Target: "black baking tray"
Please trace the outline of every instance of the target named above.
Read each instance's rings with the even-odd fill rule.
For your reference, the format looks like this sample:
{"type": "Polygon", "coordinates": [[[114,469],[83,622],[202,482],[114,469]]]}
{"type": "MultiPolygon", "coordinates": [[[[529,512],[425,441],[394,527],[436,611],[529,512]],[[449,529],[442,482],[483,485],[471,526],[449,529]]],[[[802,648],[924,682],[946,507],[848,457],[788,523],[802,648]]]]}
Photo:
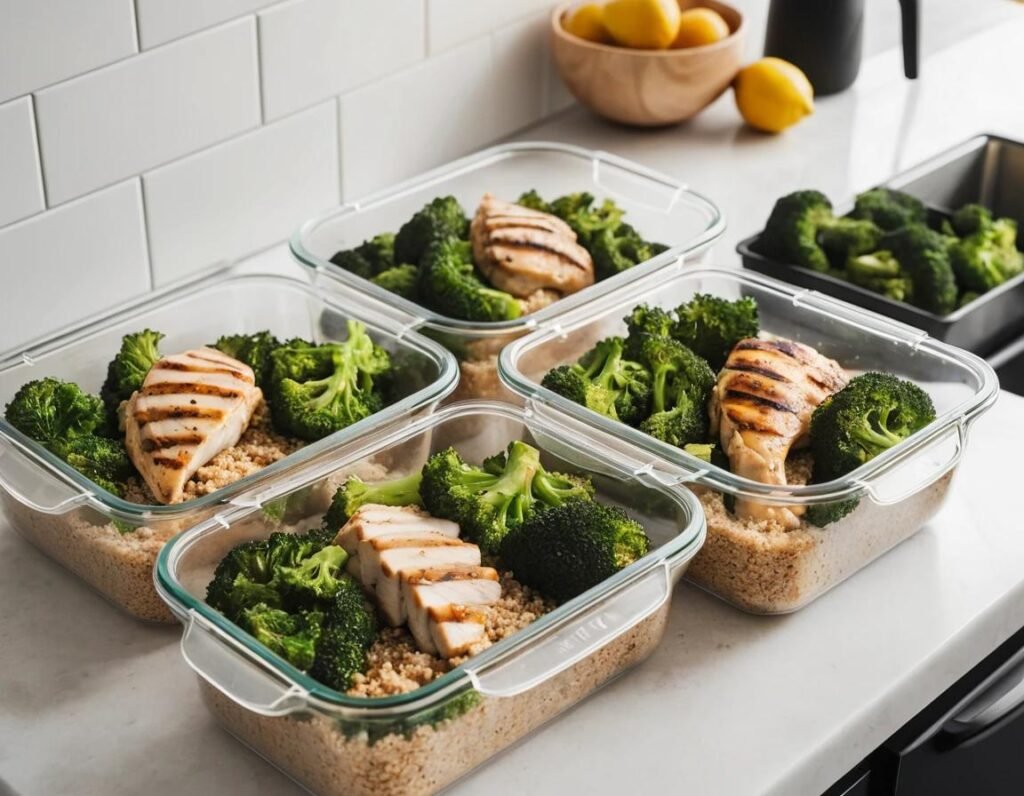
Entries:
{"type": "MultiPolygon", "coordinates": [[[[780,262],[757,253],[760,232],[740,242],[736,248],[745,267],[802,287],[818,291],[921,329],[934,338],[986,356],[1024,334],[1024,274],[1019,275],[948,315],[940,316],[906,303],[893,300],[833,276],[780,262]]],[[[945,214],[966,203],[977,202],[989,207],[995,215],[1015,218],[1024,237],[1024,143],[989,134],[977,136],[885,182],[885,186],[899,189],[918,197],[935,213],[945,214]]]]}

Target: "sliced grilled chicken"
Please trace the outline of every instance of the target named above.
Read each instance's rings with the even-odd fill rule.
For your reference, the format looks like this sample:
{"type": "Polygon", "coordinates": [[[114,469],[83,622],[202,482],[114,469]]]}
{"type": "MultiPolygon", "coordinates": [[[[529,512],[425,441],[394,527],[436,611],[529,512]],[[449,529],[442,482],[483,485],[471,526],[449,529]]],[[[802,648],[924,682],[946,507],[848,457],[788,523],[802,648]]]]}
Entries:
{"type": "Polygon", "coordinates": [[[126,404],[124,414],[126,450],[157,501],[167,504],[182,502],[185,485],[195,472],[220,452],[235,445],[250,423],[254,411],[262,399],[261,390],[256,386],[253,371],[246,365],[213,349],[201,348],[160,359],[149,371],[140,390],[134,393],[126,404]]]}
{"type": "Polygon", "coordinates": [[[552,215],[500,200],[488,193],[483,198],[471,225],[471,238],[475,263],[492,285],[519,298],[526,299],[539,290],[552,290],[563,296],[578,291],[594,283],[593,262],[587,250],[577,243],[575,234],[565,222],[552,215]]]}
{"type": "MultiPolygon", "coordinates": [[[[488,567],[456,566],[404,572],[402,576],[402,595],[408,618],[408,627],[421,650],[431,652],[446,648],[442,653],[449,657],[461,653],[449,651],[459,646],[453,642],[456,632],[450,628],[439,632],[438,624],[451,622],[436,614],[436,610],[442,610],[452,606],[490,606],[501,598],[501,588],[497,571],[488,567]],[[438,633],[443,633],[448,642],[436,640],[438,633]]],[[[466,635],[472,639],[469,644],[480,640],[478,623],[473,622],[466,635]]]]}
{"type": "Polygon", "coordinates": [[[435,534],[457,540],[460,528],[457,523],[434,517],[416,506],[396,507],[373,504],[365,504],[351,517],[335,538],[335,543],[344,548],[350,557],[347,564],[347,572],[358,578],[361,573],[359,547],[360,541],[387,536],[402,536],[409,537],[422,534],[429,535],[435,534]]]}
{"type": "MultiPolygon", "coordinates": [[[[785,461],[791,449],[805,442],[812,413],[823,400],[846,384],[847,376],[839,365],[808,346],[788,340],[766,340],[751,338],[736,343],[719,375],[709,407],[712,430],[717,429],[723,450],[728,455],[733,472],[761,483],[786,485],[785,461]]],[[[804,509],[800,506],[776,506],[740,499],[735,503],[738,517],[774,520],[786,528],[797,528],[804,509]]]]}
{"type": "Polygon", "coordinates": [[[486,632],[486,613],[471,606],[453,605],[445,606],[434,606],[428,609],[432,642],[440,655],[446,658],[451,658],[466,653],[470,647],[484,639],[486,632]]]}

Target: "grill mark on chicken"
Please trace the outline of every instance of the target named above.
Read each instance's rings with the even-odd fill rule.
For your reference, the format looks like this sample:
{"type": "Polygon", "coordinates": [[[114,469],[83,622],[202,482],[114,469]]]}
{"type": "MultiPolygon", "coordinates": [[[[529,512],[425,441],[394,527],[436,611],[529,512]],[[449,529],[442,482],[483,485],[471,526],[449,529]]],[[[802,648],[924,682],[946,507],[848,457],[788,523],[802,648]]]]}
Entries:
{"type": "Polygon", "coordinates": [[[219,420],[223,418],[225,414],[223,410],[215,407],[185,406],[176,406],[172,407],[158,407],[134,412],[133,417],[142,425],[147,425],[161,420],[190,418],[219,420]]]}
{"type": "Polygon", "coordinates": [[[205,395],[226,398],[238,398],[242,396],[241,390],[221,386],[213,384],[204,384],[192,382],[164,382],[150,385],[143,390],[143,394],[148,396],[174,394],[189,395],[205,395]]]}
{"type": "Polygon", "coordinates": [[[203,441],[203,435],[196,433],[186,433],[186,434],[147,438],[142,441],[142,449],[147,452],[185,445],[196,445],[203,441]]]}
{"type": "MultiPolygon", "coordinates": [[[[587,269],[587,263],[574,257],[560,248],[541,241],[533,241],[522,239],[503,238],[488,248],[493,249],[500,248],[531,249],[552,253],[581,269],[587,269]]],[[[502,258],[506,262],[512,262],[512,256],[506,255],[502,258]]]]}
{"type": "Polygon", "coordinates": [[[798,411],[787,405],[756,394],[740,390],[732,389],[727,389],[725,397],[748,401],[754,404],[771,408],[779,411],[794,414],[798,411]]]}
{"type": "Polygon", "coordinates": [[[752,363],[747,363],[737,362],[730,365],[730,370],[738,371],[760,375],[775,381],[785,383],[789,383],[789,379],[777,372],[764,365],[752,363]]]}
{"type": "MultiPolygon", "coordinates": [[[[153,365],[153,370],[167,370],[198,373],[218,374],[227,375],[244,382],[250,383],[239,371],[224,367],[214,367],[210,368],[200,367],[186,363],[162,360],[153,365]]],[[[214,360],[203,360],[212,362],[214,360]]]]}
{"type": "Polygon", "coordinates": [[[166,468],[175,470],[179,470],[185,467],[186,463],[179,458],[175,458],[163,456],[153,456],[152,459],[153,463],[166,468]]]}

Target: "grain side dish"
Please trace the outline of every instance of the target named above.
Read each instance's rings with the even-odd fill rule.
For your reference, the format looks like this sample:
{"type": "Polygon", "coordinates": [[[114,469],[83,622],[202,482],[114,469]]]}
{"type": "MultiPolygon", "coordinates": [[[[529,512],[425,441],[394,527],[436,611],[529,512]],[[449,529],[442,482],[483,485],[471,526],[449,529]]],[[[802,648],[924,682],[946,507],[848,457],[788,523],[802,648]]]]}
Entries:
{"type": "MultiPolygon", "coordinates": [[[[933,422],[936,412],[930,396],[917,385],[888,373],[868,372],[854,375],[813,347],[762,332],[756,301],[749,297],[732,301],[709,295],[698,295],[670,311],[656,306],[638,305],[624,320],[626,335],[606,337],[570,364],[556,366],[544,375],[540,385],[566,399],[638,430],[750,482],[778,487],[780,494],[803,485],[833,483],[933,422]]],[[[757,498],[756,493],[738,486],[734,496],[694,487],[707,516],[708,538],[688,572],[691,579],[745,609],[769,614],[797,609],[919,528],[933,513],[950,482],[948,476],[897,505],[883,507],[857,497],[803,504],[757,498]]]]}

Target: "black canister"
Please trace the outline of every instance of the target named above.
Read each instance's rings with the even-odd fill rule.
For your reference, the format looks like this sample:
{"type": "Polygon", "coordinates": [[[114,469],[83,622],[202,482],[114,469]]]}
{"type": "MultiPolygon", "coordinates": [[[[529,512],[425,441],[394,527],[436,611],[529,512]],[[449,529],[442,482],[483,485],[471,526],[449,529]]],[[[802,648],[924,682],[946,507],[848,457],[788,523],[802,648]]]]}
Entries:
{"type": "MultiPolygon", "coordinates": [[[[796,65],[806,74],[818,96],[837,93],[849,87],[856,78],[860,67],[864,22],[865,0],[771,0],[765,44],[765,55],[779,57],[796,65]]],[[[900,0],[901,9],[904,70],[906,77],[915,79],[918,71],[918,0],[900,0]]]]}

